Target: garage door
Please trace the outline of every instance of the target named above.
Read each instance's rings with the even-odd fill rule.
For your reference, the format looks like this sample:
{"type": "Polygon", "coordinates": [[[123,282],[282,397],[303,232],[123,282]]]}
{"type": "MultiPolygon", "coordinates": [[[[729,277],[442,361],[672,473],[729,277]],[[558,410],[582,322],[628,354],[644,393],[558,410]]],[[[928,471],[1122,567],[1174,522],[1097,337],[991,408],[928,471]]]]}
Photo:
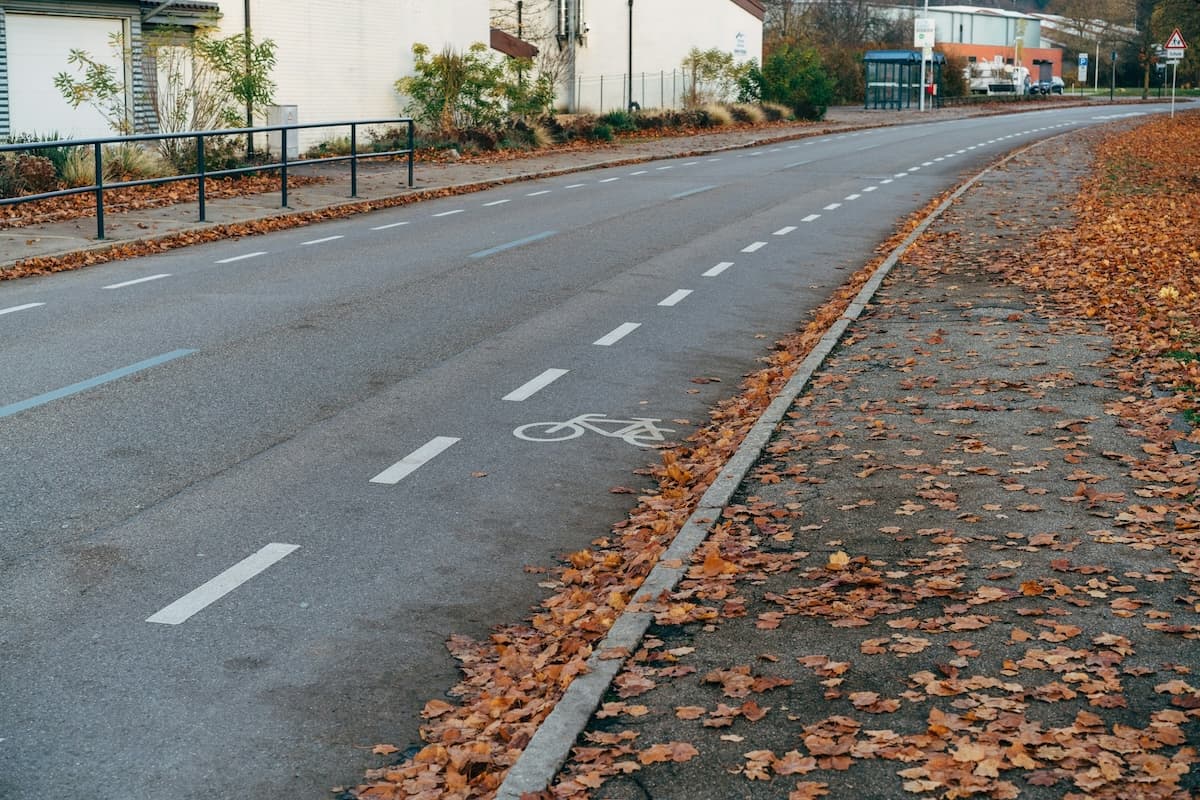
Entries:
{"type": "Polygon", "coordinates": [[[13,134],[28,133],[48,134],[56,131],[61,136],[83,137],[111,135],[112,131],[102,115],[85,103],[75,110],[63,98],[53,84],[54,75],[65,71],[77,77],[80,73],[67,62],[70,49],[82,49],[98,62],[111,65],[120,79],[125,80],[125,65],[110,43],[110,35],[122,33],[123,24],[121,19],[21,14],[7,13],[5,17],[8,50],[10,130],[13,134]]]}

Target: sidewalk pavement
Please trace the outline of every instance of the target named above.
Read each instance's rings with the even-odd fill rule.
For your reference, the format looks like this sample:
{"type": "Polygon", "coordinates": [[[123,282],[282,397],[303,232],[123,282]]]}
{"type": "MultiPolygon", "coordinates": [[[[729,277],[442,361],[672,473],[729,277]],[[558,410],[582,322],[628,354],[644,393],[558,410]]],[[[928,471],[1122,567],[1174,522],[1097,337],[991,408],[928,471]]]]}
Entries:
{"type": "MultiPolygon", "coordinates": [[[[279,191],[233,198],[209,198],[206,204],[207,222],[199,223],[196,199],[160,208],[124,209],[114,203],[105,203],[105,241],[97,240],[96,216],[10,228],[0,223],[0,271],[26,259],[49,259],[88,252],[100,260],[111,259],[98,254],[130,243],[155,241],[172,246],[242,234],[227,227],[268,220],[274,228],[309,224],[321,218],[369,210],[435,196],[478,190],[501,184],[621,164],[749,147],[780,140],[872,127],[905,124],[998,113],[994,108],[960,107],[927,112],[868,110],[857,107],[836,107],[819,123],[801,123],[644,140],[626,140],[585,150],[567,149],[506,160],[467,160],[449,163],[416,163],[413,189],[407,188],[407,162],[364,161],[360,165],[358,198],[350,198],[349,164],[292,166],[292,175],[314,173],[326,178],[326,182],[289,187],[289,208],[281,208],[279,191]]],[[[1028,110],[1045,110],[1047,104],[1031,103],[1028,110]]]]}
{"type": "Polygon", "coordinates": [[[1082,133],[1037,146],[988,174],[960,198],[898,262],[870,304],[811,377],[693,557],[678,588],[655,605],[657,620],[612,684],[551,791],[524,796],[649,800],[953,797],[1008,798],[1200,797],[1196,747],[1200,740],[1200,549],[1195,545],[1197,459],[1158,444],[1120,413],[1128,398],[1110,343],[1099,326],[1060,314],[1048,298],[1023,292],[1004,273],[1041,263],[1033,244],[1046,225],[1070,226],[1069,203],[1089,160],[1082,133]],[[1022,203],[1032,186],[1039,201],[1022,203]]]}

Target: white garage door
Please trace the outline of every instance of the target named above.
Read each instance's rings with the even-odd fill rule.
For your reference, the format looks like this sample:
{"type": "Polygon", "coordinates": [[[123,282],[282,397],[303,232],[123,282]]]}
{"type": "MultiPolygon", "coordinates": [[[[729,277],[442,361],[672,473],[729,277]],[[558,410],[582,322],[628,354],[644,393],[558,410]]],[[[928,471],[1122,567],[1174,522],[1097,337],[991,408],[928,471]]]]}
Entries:
{"type": "Polygon", "coordinates": [[[10,130],[13,134],[28,133],[48,134],[56,131],[61,136],[83,137],[111,135],[112,131],[101,114],[85,103],[74,110],[54,86],[53,76],[64,71],[77,78],[81,73],[67,62],[70,49],[83,49],[96,61],[111,65],[119,79],[125,81],[125,69],[121,58],[114,52],[109,36],[123,32],[123,24],[121,19],[19,14],[8,13],[5,18],[8,52],[10,118],[10,130]]]}

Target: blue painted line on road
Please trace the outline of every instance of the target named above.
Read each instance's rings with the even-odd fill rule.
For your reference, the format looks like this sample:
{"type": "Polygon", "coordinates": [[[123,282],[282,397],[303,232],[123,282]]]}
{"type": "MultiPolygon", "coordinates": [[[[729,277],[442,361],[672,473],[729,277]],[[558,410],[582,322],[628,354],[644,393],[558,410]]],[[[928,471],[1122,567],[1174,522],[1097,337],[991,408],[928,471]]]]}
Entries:
{"type": "Polygon", "coordinates": [[[79,393],[196,352],[190,349],[179,349],[78,383],[0,408],[0,418],[5,417],[79,393]]]}
{"type": "Polygon", "coordinates": [[[716,185],[707,185],[672,195],[670,199],[677,200],[708,191],[717,188],[716,185]]]}
{"type": "Polygon", "coordinates": [[[557,231],[545,231],[537,234],[470,254],[470,258],[482,258],[508,250],[545,239],[550,237],[556,235],[557,231]]]}

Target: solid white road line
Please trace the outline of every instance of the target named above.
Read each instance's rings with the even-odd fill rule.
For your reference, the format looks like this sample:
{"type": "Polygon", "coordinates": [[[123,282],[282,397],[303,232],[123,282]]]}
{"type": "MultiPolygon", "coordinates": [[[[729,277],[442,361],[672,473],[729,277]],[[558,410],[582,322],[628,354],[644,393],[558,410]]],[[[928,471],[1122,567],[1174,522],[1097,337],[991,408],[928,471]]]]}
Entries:
{"type": "Polygon", "coordinates": [[[786,226],[776,231],[775,231],[773,235],[778,236],[784,236],[789,234],[798,228],[795,226],[786,226]]]}
{"type": "Polygon", "coordinates": [[[226,264],[265,255],[267,251],[257,251],[216,261],[217,264],[226,264]]]}
{"type": "Polygon", "coordinates": [[[109,290],[123,288],[129,286],[156,280],[172,276],[169,274],[158,274],[146,277],[109,285],[101,288],[109,290]]]}
{"type": "Polygon", "coordinates": [[[35,302],[7,308],[3,309],[0,309],[0,315],[8,314],[30,309],[37,307],[44,306],[46,303],[39,302],[35,302]]]}
{"type": "Polygon", "coordinates": [[[758,241],[751,244],[742,249],[741,252],[746,253],[752,253],[756,252],[766,246],[767,242],[758,241]]]}
{"type": "Polygon", "coordinates": [[[371,479],[371,483],[390,485],[396,484],[460,440],[453,437],[436,437],[430,441],[371,479]]]}
{"type": "Polygon", "coordinates": [[[397,222],[374,227],[371,228],[372,231],[376,231],[385,230],[393,228],[410,224],[410,221],[400,221],[402,222],[397,222]]]}
{"type": "Polygon", "coordinates": [[[663,307],[672,307],[676,305],[691,294],[694,290],[686,289],[683,289],[675,291],[656,305],[663,307]]]}
{"type": "Polygon", "coordinates": [[[486,207],[492,207],[502,205],[511,202],[511,199],[504,199],[490,202],[483,204],[486,207]]]}
{"type": "Polygon", "coordinates": [[[635,330],[640,327],[641,323],[624,323],[612,331],[594,342],[593,344],[599,346],[611,346],[616,343],[635,330]]]}
{"type": "Polygon", "coordinates": [[[272,543],[263,547],[259,551],[234,565],[206,583],[147,618],[146,622],[173,625],[178,625],[299,548],[299,545],[272,543]]]}
{"type": "Polygon", "coordinates": [[[716,277],[733,265],[733,262],[721,262],[703,273],[702,274],[703,277],[716,277]]]}
{"type": "Polygon", "coordinates": [[[445,217],[462,213],[464,213],[464,209],[458,209],[452,210],[431,215],[436,218],[445,217]]]}
{"type": "Polygon", "coordinates": [[[514,402],[523,402],[558,379],[568,374],[569,370],[563,369],[548,369],[540,375],[503,397],[502,400],[514,402]]]}
{"type": "Polygon", "coordinates": [[[801,220],[802,222],[809,223],[815,221],[821,217],[822,215],[813,213],[808,215],[801,220]]]}
{"type": "Polygon", "coordinates": [[[308,241],[302,242],[300,246],[306,246],[324,243],[344,238],[342,235],[335,235],[308,241]]]}

